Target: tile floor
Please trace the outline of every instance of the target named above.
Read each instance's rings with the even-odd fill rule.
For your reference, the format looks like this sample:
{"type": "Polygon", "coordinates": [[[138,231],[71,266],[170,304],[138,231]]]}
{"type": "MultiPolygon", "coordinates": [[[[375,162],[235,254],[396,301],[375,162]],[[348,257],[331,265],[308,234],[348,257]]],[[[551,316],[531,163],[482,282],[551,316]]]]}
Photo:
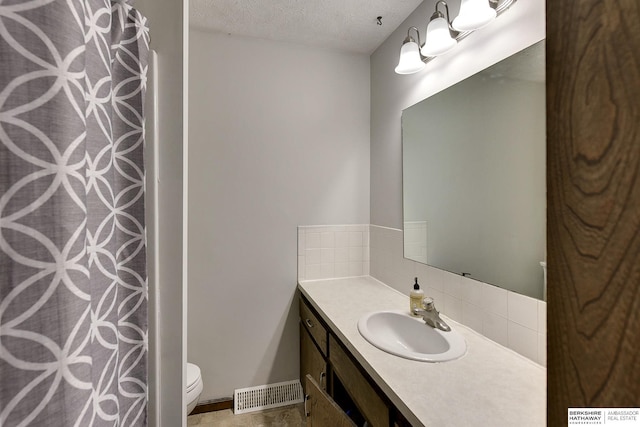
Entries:
{"type": "Polygon", "coordinates": [[[303,415],[304,409],[303,403],[298,405],[285,407],[238,415],[234,415],[232,410],[227,410],[198,414],[189,416],[187,420],[188,427],[296,427],[307,426],[303,415]]]}

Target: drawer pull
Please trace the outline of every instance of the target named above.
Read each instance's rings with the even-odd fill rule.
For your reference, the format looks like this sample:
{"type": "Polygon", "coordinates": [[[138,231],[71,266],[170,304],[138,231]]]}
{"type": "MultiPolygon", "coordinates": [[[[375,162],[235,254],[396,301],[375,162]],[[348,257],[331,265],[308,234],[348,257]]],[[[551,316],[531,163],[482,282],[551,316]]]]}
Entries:
{"type": "Polygon", "coordinates": [[[305,321],[306,325],[310,328],[313,328],[314,325],[312,324],[311,320],[307,318],[305,321]]]}

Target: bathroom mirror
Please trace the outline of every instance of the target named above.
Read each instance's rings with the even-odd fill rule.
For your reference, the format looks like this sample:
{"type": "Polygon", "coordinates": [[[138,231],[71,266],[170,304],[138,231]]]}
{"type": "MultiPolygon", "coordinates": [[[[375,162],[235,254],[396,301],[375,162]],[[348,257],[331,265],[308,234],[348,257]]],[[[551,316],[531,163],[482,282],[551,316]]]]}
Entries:
{"type": "Polygon", "coordinates": [[[540,299],[545,295],[544,271],[541,262],[545,261],[546,229],[545,143],[546,139],[545,73],[544,40],[404,110],[402,114],[404,248],[406,258],[540,299]]]}

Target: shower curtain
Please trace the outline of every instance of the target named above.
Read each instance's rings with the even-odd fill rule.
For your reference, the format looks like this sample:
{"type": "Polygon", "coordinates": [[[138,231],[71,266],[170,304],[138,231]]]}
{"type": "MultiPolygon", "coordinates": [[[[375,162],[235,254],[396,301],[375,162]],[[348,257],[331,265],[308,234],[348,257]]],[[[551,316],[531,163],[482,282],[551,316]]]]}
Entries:
{"type": "Polygon", "coordinates": [[[0,0],[0,425],[4,427],[23,426],[132,426],[147,425],[147,291],[144,217],[143,102],[146,83],[148,40],[147,20],[125,1],[93,0],[0,0]]]}

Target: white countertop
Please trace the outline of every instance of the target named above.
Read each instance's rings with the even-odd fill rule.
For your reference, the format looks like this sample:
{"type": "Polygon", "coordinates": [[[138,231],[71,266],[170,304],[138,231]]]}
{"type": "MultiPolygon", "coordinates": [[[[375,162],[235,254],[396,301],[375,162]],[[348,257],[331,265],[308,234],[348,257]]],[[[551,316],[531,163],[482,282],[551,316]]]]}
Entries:
{"type": "Polygon", "coordinates": [[[505,427],[546,426],[546,369],[524,357],[486,338],[472,330],[444,316],[445,321],[465,338],[468,352],[460,359],[438,363],[413,361],[389,354],[373,346],[360,335],[357,328],[357,320],[365,314],[374,311],[393,309],[408,310],[409,297],[369,276],[300,282],[298,287],[322,317],[336,336],[340,339],[393,403],[414,426],[456,427],[479,426],[505,427]]]}

